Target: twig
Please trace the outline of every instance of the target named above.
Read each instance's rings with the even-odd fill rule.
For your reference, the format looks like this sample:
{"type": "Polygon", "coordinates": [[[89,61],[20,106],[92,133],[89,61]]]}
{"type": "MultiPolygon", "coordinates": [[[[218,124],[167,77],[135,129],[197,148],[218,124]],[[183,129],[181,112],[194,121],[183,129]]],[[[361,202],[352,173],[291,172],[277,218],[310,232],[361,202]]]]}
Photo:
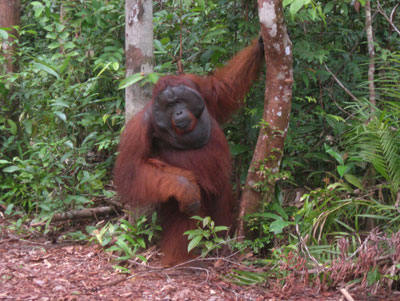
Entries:
{"type": "Polygon", "coordinates": [[[335,75],[328,67],[325,63],[324,66],[326,70],[327,70],[338,84],[353,100],[358,101],[358,99],[345,87],[335,75]]]}
{"type": "Polygon", "coordinates": [[[354,301],[354,299],[352,297],[345,288],[341,288],[340,291],[346,299],[348,301],[354,301]]]}
{"type": "Polygon", "coordinates": [[[116,199],[105,198],[104,200],[108,203],[117,207],[124,209],[128,209],[125,205],[115,200],[116,199]]]}
{"type": "MultiPolygon", "coordinates": [[[[235,263],[228,259],[238,254],[240,251],[236,252],[224,257],[215,257],[203,258],[199,256],[195,258],[184,262],[174,266],[165,268],[166,267],[158,267],[146,265],[140,263],[133,260],[128,260],[128,262],[132,263],[139,266],[146,268],[147,270],[133,274],[127,277],[123,277],[112,281],[107,282],[97,287],[99,289],[109,286],[113,286],[118,284],[124,281],[143,275],[153,273],[161,273],[159,272],[165,273],[170,271],[188,269],[205,271],[207,275],[206,281],[208,281],[211,272],[209,269],[198,267],[190,266],[190,264],[195,262],[202,261],[211,261],[224,260],[231,263],[235,263]]],[[[115,255],[111,257],[116,257],[115,255]]]]}
{"type": "Polygon", "coordinates": [[[397,193],[397,195],[395,205],[394,205],[397,210],[400,211],[400,189],[397,193]]]}
{"type": "Polygon", "coordinates": [[[296,224],[296,232],[301,244],[301,246],[310,259],[316,264],[317,272],[319,274],[322,268],[323,271],[325,269],[323,265],[319,263],[315,257],[311,255],[311,254],[303,238],[300,233],[298,224],[296,224]]]}
{"type": "Polygon", "coordinates": [[[336,102],[333,94],[331,90],[327,88],[329,95],[330,93],[331,99],[338,109],[347,115],[348,115],[348,118],[354,118],[355,114],[356,113],[351,114],[347,112],[347,111],[340,107],[338,103],[336,102]]]}
{"type": "Polygon", "coordinates": [[[15,238],[10,238],[8,239],[0,240],[0,245],[4,243],[5,243],[15,240],[19,240],[15,238]]]}
{"type": "Polygon", "coordinates": [[[377,1],[378,9],[379,13],[384,16],[384,17],[396,32],[400,35],[400,31],[395,25],[393,22],[394,15],[398,6],[400,5],[400,3],[397,4],[393,9],[391,13],[390,18],[387,16],[381,5],[379,0],[377,1]]]}
{"type": "Polygon", "coordinates": [[[352,258],[358,253],[359,253],[362,248],[366,248],[365,247],[367,244],[371,236],[371,234],[369,234],[364,241],[357,249],[358,250],[355,250],[353,254],[346,258],[346,261],[350,260],[352,258]]]}

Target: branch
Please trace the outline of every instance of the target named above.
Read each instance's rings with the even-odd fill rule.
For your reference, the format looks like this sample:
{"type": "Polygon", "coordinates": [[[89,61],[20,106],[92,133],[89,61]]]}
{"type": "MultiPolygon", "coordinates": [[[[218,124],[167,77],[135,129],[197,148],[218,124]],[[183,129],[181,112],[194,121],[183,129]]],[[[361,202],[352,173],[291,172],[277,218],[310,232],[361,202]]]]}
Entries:
{"type": "Polygon", "coordinates": [[[400,35],[400,31],[395,25],[393,22],[393,19],[397,8],[400,4],[399,2],[393,9],[391,13],[390,18],[387,16],[380,3],[379,0],[377,1],[378,9],[379,13],[384,16],[384,17],[396,32],[400,35]]]}
{"type": "Polygon", "coordinates": [[[345,288],[341,288],[340,291],[346,299],[348,301],[354,301],[354,299],[352,297],[345,288]]]}
{"type": "MultiPolygon", "coordinates": [[[[109,214],[114,213],[116,212],[116,208],[113,206],[103,206],[105,207],[92,208],[88,208],[80,210],[74,210],[67,212],[54,214],[54,215],[51,221],[53,222],[58,221],[71,220],[101,216],[109,214]]],[[[46,223],[44,222],[41,222],[37,223],[31,224],[31,226],[36,226],[43,225],[46,223]]]]}
{"type": "Polygon", "coordinates": [[[328,65],[324,64],[325,69],[328,71],[337,83],[353,100],[358,101],[358,99],[345,87],[335,75],[327,66],[328,65]]]}

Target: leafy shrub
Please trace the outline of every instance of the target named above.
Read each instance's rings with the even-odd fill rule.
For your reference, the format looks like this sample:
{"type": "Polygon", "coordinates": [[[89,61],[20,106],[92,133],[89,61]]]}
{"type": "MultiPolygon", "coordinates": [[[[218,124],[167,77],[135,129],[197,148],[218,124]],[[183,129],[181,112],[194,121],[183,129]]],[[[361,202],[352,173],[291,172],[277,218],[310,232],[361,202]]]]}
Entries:
{"type": "Polygon", "coordinates": [[[21,205],[28,212],[36,212],[46,216],[55,212],[70,209],[77,209],[89,205],[96,196],[110,195],[106,184],[110,179],[110,172],[119,135],[123,122],[123,98],[121,92],[116,90],[115,80],[124,76],[123,63],[123,1],[107,1],[107,5],[103,5],[99,1],[87,2],[83,5],[76,3],[59,3],[52,1],[23,1],[22,14],[17,56],[20,72],[0,76],[1,95],[8,95],[1,109],[8,113],[0,118],[1,142],[0,180],[1,204],[21,205]]]}

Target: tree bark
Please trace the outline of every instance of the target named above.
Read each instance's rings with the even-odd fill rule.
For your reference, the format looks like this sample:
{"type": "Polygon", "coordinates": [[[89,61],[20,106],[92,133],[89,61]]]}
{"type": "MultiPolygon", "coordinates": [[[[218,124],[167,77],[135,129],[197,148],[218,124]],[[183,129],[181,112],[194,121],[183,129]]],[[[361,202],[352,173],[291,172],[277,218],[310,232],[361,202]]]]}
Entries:
{"type": "MultiPolygon", "coordinates": [[[[0,0],[0,27],[12,28],[14,26],[18,26],[20,23],[20,2],[17,0],[0,0]]],[[[13,55],[17,46],[14,43],[14,39],[17,35],[17,30],[13,29],[7,32],[9,33],[8,41],[3,41],[1,46],[2,52],[6,60],[6,64],[1,68],[7,73],[12,73],[16,71],[16,65],[13,61],[13,55]]]]}
{"type": "MultiPolygon", "coordinates": [[[[153,72],[153,25],[152,21],[153,15],[151,0],[126,0],[125,5],[125,39],[126,71],[126,77],[139,72],[144,75],[153,72]]],[[[141,86],[140,82],[130,86],[125,89],[125,119],[126,123],[148,103],[151,99],[151,89],[150,85],[141,86]]],[[[153,210],[152,206],[141,208],[131,208],[131,213],[129,217],[129,222],[134,223],[136,219],[142,215],[150,214],[153,210]]]]}
{"type": "MultiPolygon", "coordinates": [[[[126,40],[125,44],[126,66],[126,75],[127,77],[133,74],[138,73],[147,74],[153,72],[153,46],[152,1],[148,0],[126,0],[125,5],[125,34],[126,40]]],[[[149,85],[141,86],[140,82],[130,86],[125,89],[125,113],[126,123],[130,120],[133,115],[140,111],[151,98],[151,90],[149,85]]]]}
{"type": "Polygon", "coordinates": [[[239,215],[239,226],[238,231],[240,237],[245,233],[243,219],[245,215],[256,211],[260,206],[262,201],[269,202],[274,194],[273,188],[276,180],[272,175],[278,173],[283,153],[284,142],[288,128],[291,105],[293,76],[292,55],[292,44],[287,33],[286,27],[283,16],[282,0],[258,0],[258,6],[259,16],[261,27],[261,33],[264,43],[265,55],[267,71],[266,76],[266,86],[263,119],[261,123],[260,131],[256,147],[248,173],[245,187],[242,196],[239,215]],[[261,191],[256,187],[259,182],[267,183],[268,188],[266,193],[261,191]]]}
{"type": "Polygon", "coordinates": [[[375,112],[376,102],[376,98],[374,81],[375,65],[375,54],[373,36],[372,24],[371,9],[371,5],[370,0],[366,0],[365,6],[365,10],[366,20],[365,20],[368,45],[369,59],[368,79],[369,87],[369,98],[371,106],[371,113],[375,112]]]}

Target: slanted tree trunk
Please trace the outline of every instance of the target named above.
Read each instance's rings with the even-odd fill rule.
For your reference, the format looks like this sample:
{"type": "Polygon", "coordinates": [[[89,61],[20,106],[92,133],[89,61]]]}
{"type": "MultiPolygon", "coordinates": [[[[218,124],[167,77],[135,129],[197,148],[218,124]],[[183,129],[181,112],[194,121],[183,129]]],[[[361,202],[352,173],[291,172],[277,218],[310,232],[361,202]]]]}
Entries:
{"type": "Polygon", "coordinates": [[[258,0],[259,17],[261,26],[261,33],[264,43],[266,66],[267,71],[266,76],[266,86],[263,118],[255,150],[248,174],[245,187],[242,196],[239,215],[239,226],[238,231],[240,237],[245,233],[244,228],[243,217],[247,214],[255,212],[260,206],[262,202],[269,202],[272,198],[274,194],[273,188],[276,178],[270,176],[278,173],[283,153],[284,142],[288,128],[291,105],[293,76],[292,55],[292,44],[287,33],[286,27],[283,16],[282,0],[258,0]],[[261,182],[267,183],[267,191],[261,191],[256,185],[261,182]]]}
{"type": "MultiPolygon", "coordinates": [[[[147,74],[153,72],[153,44],[152,1],[148,0],[126,0],[125,5],[125,33],[126,75],[127,77],[133,74],[138,73],[147,74]]],[[[128,122],[134,114],[140,111],[151,98],[151,91],[148,85],[142,87],[140,82],[130,86],[125,89],[125,112],[126,122],[128,122]]]]}
{"type": "MultiPolygon", "coordinates": [[[[18,26],[20,23],[20,4],[19,0],[0,0],[0,27],[12,28],[14,26],[18,26]]],[[[16,64],[13,60],[13,54],[17,46],[13,43],[14,39],[17,35],[17,30],[13,29],[8,32],[8,41],[3,41],[1,47],[1,51],[4,56],[6,60],[6,64],[0,68],[7,73],[11,73],[16,71],[16,64]]]]}

